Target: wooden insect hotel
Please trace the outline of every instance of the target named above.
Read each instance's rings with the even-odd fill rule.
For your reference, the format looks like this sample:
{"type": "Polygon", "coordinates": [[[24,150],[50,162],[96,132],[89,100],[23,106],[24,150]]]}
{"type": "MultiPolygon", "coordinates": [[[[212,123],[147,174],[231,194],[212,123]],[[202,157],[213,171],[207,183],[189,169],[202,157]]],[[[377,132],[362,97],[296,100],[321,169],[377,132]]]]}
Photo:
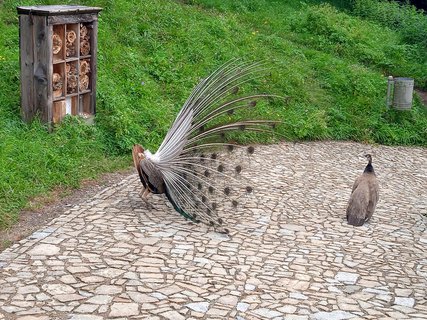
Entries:
{"type": "Polygon", "coordinates": [[[22,116],[25,121],[29,121],[39,114],[42,121],[49,124],[60,122],[66,114],[79,115],[91,121],[95,114],[97,66],[96,62],[98,14],[102,8],[71,5],[49,5],[45,6],[22,6],[18,7],[20,34],[21,100],[22,116]]]}

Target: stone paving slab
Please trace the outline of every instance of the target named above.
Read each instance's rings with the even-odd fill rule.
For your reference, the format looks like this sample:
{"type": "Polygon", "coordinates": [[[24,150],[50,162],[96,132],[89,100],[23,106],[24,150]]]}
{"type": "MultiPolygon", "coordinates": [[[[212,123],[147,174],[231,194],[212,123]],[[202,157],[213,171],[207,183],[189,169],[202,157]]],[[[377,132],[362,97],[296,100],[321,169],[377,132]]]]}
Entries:
{"type": "Polygon", "coordinates": [[[0,253],[0,319],[152,319],[246,319],[332,320],[347,319],[427,319],[427,220],[421,213],[427,213],[427,149],[375,146],[346,142],[320,142],[261,146],[250,160],[252,171],[245,170],[247,179],[255,182],[254,194],[247,197],[245,204],[235,209],[225,201],[218,208],[230,231],[230,236],[216,233],[204,226],[186,221],[172,209],[163,196],[153,196],[148,207],[139,197],[139,181],[135,174],[104,190],[85,203],[75,206],[32,235],[0,253]],[[380,182],[380,201],[370,223],[360,228],[348,226],[345,220],[345,210],[353,182],[366,165],[363,153],[373,153],[373,163],[380,182]]]}

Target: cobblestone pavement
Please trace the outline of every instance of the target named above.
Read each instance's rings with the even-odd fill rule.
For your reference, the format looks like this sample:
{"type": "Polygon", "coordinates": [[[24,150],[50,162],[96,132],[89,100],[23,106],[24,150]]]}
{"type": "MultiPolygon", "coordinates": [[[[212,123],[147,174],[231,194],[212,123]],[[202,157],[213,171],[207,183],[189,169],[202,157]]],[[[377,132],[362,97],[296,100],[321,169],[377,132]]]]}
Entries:
{"type": "Polygon", "coordinates": [[[109,318],[136,319],[302,319],[427,319],[427,219],[420,214],[427,211],[427,149],[375,146],[346,142],[321,142],[261,146],[251,160],[252,170],[246,177],[256,182],[254,193],[247,197],[245,205],[234,209],[226,202],[218,207],[232,234],[228,237],[185,220],[168,205],[164,196],[156,195],[150,199],[151,208],[139,198],[139,181],[135,174],[95,195],[90,201],[71,208],[48,225],[0,254],[0,319],[80,319],[95,320],[109,318]],[[373,164],[380,182],[380,200],[371,222],[360,228],[348,226],[345,220],[345,210],[353,181],[364,169],[367,160],[361,156],[368,152],[373,153],[373,164]]]}

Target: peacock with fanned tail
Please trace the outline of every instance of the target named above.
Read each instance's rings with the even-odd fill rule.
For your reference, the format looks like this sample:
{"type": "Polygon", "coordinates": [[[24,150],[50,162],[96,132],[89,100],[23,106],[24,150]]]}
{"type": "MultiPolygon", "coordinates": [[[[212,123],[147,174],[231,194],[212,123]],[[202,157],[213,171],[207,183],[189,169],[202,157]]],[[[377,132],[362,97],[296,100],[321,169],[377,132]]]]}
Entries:
{"type": "MultiPolygon", "coordinates": [[[[230,164],[226,157],[221,157],[218,151],[225,148],[229,152],[244,148],[249,157],[255,150],[253,146],[245,147],[227,141],[227,134],[244,131],[273,133],[273,129],[278,122],[265,120],[241,119],[236,120],[235,114],[255,108],[259,99],[284,98],[273,94],[239,94],[240,88],[250,81],[264,77],[269,71],[263,62],[249,63],[232,60],[215,71],[196,86],[186,101],[156,153],[153,154],[139,145],[133,146],[133,160],[143,186],[141,196],[145,200],[150,193],[164,193],[176,211],[186,218],[197,223],[201,222],[213,227],[216,231],[228,233],[228,229],[223,227],[223,219],[218,216],[217,207],[213,194],[230,200],[233,206],[237,206],[239,202],[231,197],[232,188],[219,184],[214,177],[221,178],[236,179],[243,169],[241,164],[230,164]]],[[[254,188],[248,185],[244,187],[245,193],[251,193],[254,188]]]]}

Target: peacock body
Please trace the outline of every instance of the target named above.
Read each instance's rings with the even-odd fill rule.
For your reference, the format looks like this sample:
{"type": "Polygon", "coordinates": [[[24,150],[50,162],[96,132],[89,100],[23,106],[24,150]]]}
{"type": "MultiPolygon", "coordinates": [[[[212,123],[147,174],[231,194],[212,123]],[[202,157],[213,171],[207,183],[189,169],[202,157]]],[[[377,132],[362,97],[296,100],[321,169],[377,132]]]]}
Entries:
{"type": "MultiPolygon", "coordinates": [[[[229,152],[236,150],[244,150],[246,155],[250,156],[255,150],[253,146],[245,147],[225,141],[228,133],[245,131],[273,133],[272,129],[278,122],[271,121],[236,118],[235,114],[255,108],[259,99],[283,98],[272,94],[239,94],[240,87],[250,81],[265,76],[268,70],[263,63],[247,63],[234,60],[225,64],[199,83],[193,90],[181,109],[159,148],[154,154],[139,145],[133,146],[133,160],[143,186],[141,194],[144,199],[151,193],[164,193],[177,212],[186,218],[196,222],[201,222],[213,227],[218,231],[228,233],[227,229],[223,227],[223,219],[219,217],[216,210],[219,203],[213,199],[229,199],[234,206],[238,205],[237,200],[231,197],[232,191],[229,186],[219,183],[220,178],[237,179],[244,167],[240,164],[232,164],[227,161],[227,157],[221,156],[219,151],[225,149],[229,152]]],[[[243,188],[247,194],[253,191],[253,186],[247,185],[243,188]]]]}

